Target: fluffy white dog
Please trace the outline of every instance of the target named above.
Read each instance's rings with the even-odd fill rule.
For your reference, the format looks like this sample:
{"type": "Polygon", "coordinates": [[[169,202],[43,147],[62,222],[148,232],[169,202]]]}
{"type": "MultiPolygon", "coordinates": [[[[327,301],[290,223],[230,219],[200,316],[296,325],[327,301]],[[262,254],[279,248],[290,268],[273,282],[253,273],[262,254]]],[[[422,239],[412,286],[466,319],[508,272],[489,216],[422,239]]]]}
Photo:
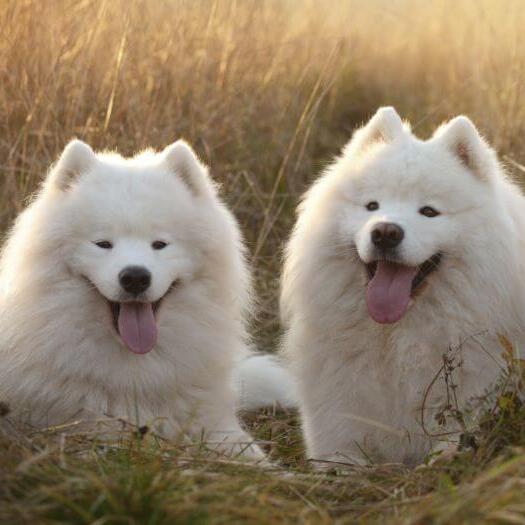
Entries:
{"type": "MultiPolygon", "coordinates": [[[[237,405],[233,374],[234,365],[245,355],[244,314],[248,304],[249,281],[238,225],[219,198],[207,172],[188,145],[180,140],[160,153],[146,152],[128,160],[116,154],[95,154],[89,146],[78,140],[68,145],[34,200],[18,219],[6,243],[0,263],[0,400],[8,403],[13,417],[38,427],[60,424],[72,420],[92,420],[104,415],[115,416],[139,425],[149,425],[167,438],[203,440],[211,447],[259,458],[262,453],[241,428],[235,414],[237,405]]],[[[267,357],[254,357],[261,367],[280,368],[267,357]]]]}
{"type": "Polygon", "coordinates": [[[468,426],[468,415],[475,413],[473,399],[484,394],[495,382],[503,369],[501,335],[523,349],[525,320],[525,201],[517,187],[506,178],[495,156],[469,119],[461,115],[439,128],[430,140],[418,140],[392,108],[381,108],[365,127],[357,131],[342,153],[305,196],[287,251],[282,288],[282,310],[287,329],[284,348],[298,387],[305,436],[309,458],[341,462],[421,462],[431,450],[442,448],[468,426]]]}

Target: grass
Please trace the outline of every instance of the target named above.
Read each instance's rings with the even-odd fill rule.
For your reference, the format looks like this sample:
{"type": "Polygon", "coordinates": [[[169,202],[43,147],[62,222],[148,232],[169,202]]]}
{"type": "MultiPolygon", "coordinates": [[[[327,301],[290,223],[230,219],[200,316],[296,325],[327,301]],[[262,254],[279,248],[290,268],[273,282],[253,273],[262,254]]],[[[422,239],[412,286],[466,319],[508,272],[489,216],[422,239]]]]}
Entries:
{"type": "MultiPolygon", "coordinates": [[[[281,249],[294,219],[293,210],[301,193],[350,136],[351,130],[383,104],[393,104],[423,137],[444,119],[466,112],[498,150],[513,177],[521,178],[525,171],[525,10],[521,0],[393,0],[315,2],[311,0],[164,0],[3,0],[0,4],[0,231],[4,232],[68,140],[76,135],[98,148],[116,148],[126,155],[151,145],[160,148],[182,136],[188,139],[211,167],[243,229],[252,258],[259,300],[259,315],[252,332],[260,348],[274,349],[279,331],[276,301],[281,249]]],[[[9,439],[0,433],[0,523],[150,523],[351,523],[368,521],[410,523],[525,523],[525,412],[518,399],[502,392],[478,434],[478,451],[465,451],[457,458],[411,471],[393,465],[355,470],[351,475],[315,474],[304,461],[297,419],[294,414],[252,413],[245,419],[258,437],[272,442],[271,455],[286,467],[268,472],[204,455],[192,458],[174,445],[127,436],[117,448],[101,449],[93,437],[73,433],[64,439],[42,434],[9,439]]]]}
{"type": "Polygon", "coordinates": [[[514,397],[512,401],[492,415],[478,437],[477,448],[464,451],[454,458],[412,470],[396,465],[354,468],[350,471],[317,473],[309,469],[302,455],[298,423],[293,414],[263,412],[246,416],[245,421],[259,439],[272,443],[268,450],[280,466],[270,469],[252,467],[234,459],[217,458],[205,453],[190,456],[183,448],[156,440],[151,436],[124,435],[118,445],[102,448],[92,436],[73,433],[62,439],[49,433],[25,436],[20,440],[0,439],[2,466],[0,473],[0,523],[66,523],[81,524],[122,523],[156,525],[178,523],[316,523],[396,523],[409,524],[432,523],[523,523],[525,516],[523,493],[525,472],[525,407],[514,397]],[[504,438],[497,430],[505,426],[504,438]]]}

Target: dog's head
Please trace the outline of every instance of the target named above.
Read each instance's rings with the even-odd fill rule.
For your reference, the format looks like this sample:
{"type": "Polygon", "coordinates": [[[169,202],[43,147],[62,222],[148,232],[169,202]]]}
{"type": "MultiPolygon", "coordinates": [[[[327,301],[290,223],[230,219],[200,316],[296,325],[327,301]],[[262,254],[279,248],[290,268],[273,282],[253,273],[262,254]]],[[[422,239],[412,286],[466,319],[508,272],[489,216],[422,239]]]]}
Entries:
{"type": "Polygon", "coordinates": [[[423,141],[417,139],[393,108],[381,108],[365,127],[356,132],[341,156],[307,197],[302,210],[308,210],[310,225],[314,221],[330,223],[330,235],[335,235],[335,246],[352,246],[347,252],[361,268],[366,282],[365,298],[369,315],[378,323],[395,323],[403,317],[413,299],[432,289],[431,283],[442,270],[448,259],[457,260],[470,250],[484,253],[487,237],[493,235],[484,221],[492,212],[497,193],[494,188],[498,173],[498,166],[494,153],[483,140],[470,120],[465,117],[457,117],[437,130],[431,139],[423,141]]]}
{"type": "Polygon", "coordinates": [[[222,242],[225,249],[236,250],[232,243],[231,228],[236,232],[233,222],[218,201],[215,188],[204,167],[186,143],[178,141],[160,153],[146,152],[128,160],[114,154],[95,154],[88,145],[80,141],[73,141],[68,145],[46,181],[45,191],[59,200],[62,220],[54,222],[69,232],[62,236],[67,266],[73,275],[100,296],[114,329],[129,350],[141,354],[152,351],[157,339],[157,319],[165,301],[182,286],[190,286],[196,274],[201,271],[209,253],[222,242]]]}

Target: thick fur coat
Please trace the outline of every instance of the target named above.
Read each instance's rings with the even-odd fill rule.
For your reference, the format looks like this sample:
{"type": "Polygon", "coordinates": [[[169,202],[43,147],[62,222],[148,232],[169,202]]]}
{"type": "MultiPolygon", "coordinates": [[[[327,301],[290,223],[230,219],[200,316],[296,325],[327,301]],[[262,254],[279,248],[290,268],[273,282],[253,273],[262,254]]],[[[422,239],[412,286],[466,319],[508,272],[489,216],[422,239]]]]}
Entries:
{"type": "Polygon", "coordinates": [[[4,247],[0,263],[0,399],[8,403],[13,418],[39,428],[77,420],[90,421],[104,416],[119,417],[138,425],[148,425],[167,438],[203,441],[213,448],[260,458],[260,450],[240,427],[235,412],[237,404],[232,375],[235,364],[245,355],[244,315],[249,303],[249,275],[243,256],[242,240],[235,220],[218,197],[215,186],[189,146],[180,140],[159,153],[146,152],[128,160],[116,154],[95,154],[87,144],[76,140],[68,145],[31,204],[17,220],[4,247]]]}
{"type": "Polygon", "coordinates": [[[286,250],[281,303],[286,332],[283,349],[297,385],[308,456],[314,459],[339,462],[400,462],[412,465],[423,461],[428,453],[456,441],[476,411],[478,399],[494,386],[503,369],[501,335],[510,340],[517,351],[524,348],[525,306],[525,200],[517,187],[506,177],[493,152],[467,117],[458,117],[439,128],[429,140],[419,140],[392,108],[381,108],[365,127],[357,131],[342,153],[309,190],[299,208],[298,220],[286,250]]]}

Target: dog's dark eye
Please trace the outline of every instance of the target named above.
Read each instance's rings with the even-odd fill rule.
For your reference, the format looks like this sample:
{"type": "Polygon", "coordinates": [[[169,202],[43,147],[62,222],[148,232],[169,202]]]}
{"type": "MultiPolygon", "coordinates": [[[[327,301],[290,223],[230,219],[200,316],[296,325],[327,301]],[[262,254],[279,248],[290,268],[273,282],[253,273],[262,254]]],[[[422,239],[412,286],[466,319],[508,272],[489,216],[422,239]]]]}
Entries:
{"type": "Polygon", "coordinates": [[[113,244],[109,241],[105,241],[105,240],[103,241],[98,241],[94,243],[94,244],[100,248],[105,249],[109,249],[113,248],[113,244]]]}
{"type": "Polygon", "coordinates": [[[365,205],[367,206],[365,206],[368,211],[375,211],[379,209],[379,203],[376,201],[370,201],[370,202],[365,205]]]}
{"type": "Polygon", "coordinates": [[[421,208],[420,208],[419,212],[420,214],[430,218],[440,215],[440,212],[430,206],[425,206],[421,208]]]}
{"type": "Polygon", "coordinates": [[[164,249],[167,245],[167,243],[166,242],[157,240],[152,243],[152,248],[155,250],[160,250],[164,249]]]}

